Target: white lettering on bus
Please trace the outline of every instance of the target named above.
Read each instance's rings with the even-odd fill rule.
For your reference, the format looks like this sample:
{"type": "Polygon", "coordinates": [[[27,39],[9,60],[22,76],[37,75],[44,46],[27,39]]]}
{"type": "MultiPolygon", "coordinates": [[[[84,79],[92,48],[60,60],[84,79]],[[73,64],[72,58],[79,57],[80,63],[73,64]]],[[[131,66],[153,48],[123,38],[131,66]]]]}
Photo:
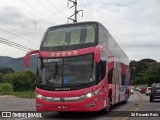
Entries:
{"type": "Polygon", "coordinates": [[[43,61],[44,63],[55,62],[61,62],[63,60],[56,58],[58,59],[44,59],[43,61]]]}

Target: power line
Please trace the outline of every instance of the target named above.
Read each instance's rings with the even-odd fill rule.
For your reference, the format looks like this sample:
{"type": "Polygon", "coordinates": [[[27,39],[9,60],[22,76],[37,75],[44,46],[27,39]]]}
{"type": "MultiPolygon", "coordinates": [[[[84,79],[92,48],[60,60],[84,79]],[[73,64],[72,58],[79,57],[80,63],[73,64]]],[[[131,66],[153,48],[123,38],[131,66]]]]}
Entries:
{"type": "Polygon", "coordinates": [[[2,40],[5,42],[7,42],[16,46],[19,47],[30,50],[34,50],[32,49],[27,47],[17,43],[11,41],[3,38],[0,38],[2,40]]]}
{"type": "MultiPolygon", "coordinates": [[[[23,37],[21,36],[26,36],[27,34],[31,34],[29,33],[26,33],[19,35],[20,38],[20,36],[23,37]]],[[[11,38],[8,38],[9,40],[14,39],[19,37],[9,37],[11,38]]],[[[37,44],[38,44],[38,43],[37,42],[37,44]]]]}
{"type": "Polygon", "coordinates": [[[32,49],[27,47],[14,42],[8,40],[3,38],[0,38],[0,43],[7,45],[11,47],[12,47],[22,50],[27,51],[34,50],[32,49]]]}
{"type": "MultiPolygon", "coordinates": [[[[22,1],[26,4],[38,13],[42,15],[42,16],[46,16],[47,17],[46,15],[40,12],[29,4],[24,0],[22,1]]],[[[55,24],[56,22],[52,20],[55,24]]]]}
{"type": "MultiPolygon", "coordinates": [[[[16,29],[12,29],[15,31],[19,30],[20,31],[23,32],[21,31],[26,32],[26,30],[21,28],[22,27],[21,25],[13,23],[13,22],[3,17],[0,17],[1,20],[0,21],[2,21],[2,22],[7,24],[5,25],[7,25],[14,28],[15,24],[18,28],[19,25],[20,28],[16,29]],[[10,25],[11,22],[12,25],[10,25]],[[13,27],[13,25],[14,25],[14,26],[13,27]]],[[[34,36],[34,40],[36,38],[41,39],[40,35],[39,35],[33,34],[35,35],[31,35],[29,36],[33,38],[34,36]]],[[[23,0],[25,3],[31,7],[33,8],[31,9],[37,10],[35,9],[31,6],[28,4],[23,0]]],[[[39,12],[41,14],[38,10],[36,11],[39,12]]],[[[18,37],[17,34],[16,36],[18,37]]],[[[42,15],[44,15],[43,13],[42,15]]],[[[46,27],[48,26],[44,26],[46,27]]],[[[49,22],[50,22],[50,21],[49,20],[49,22]]],[[[35,22],[34,21],[34,23],[35,23],[35,22]]],[[[3,26],[4,26],[4,25],[3,24],[3,26]]],[[[45,29],[46,29],[47,28],[45,28],[45,29]]],[[[4,31],[4,30],[3,29],[3,31],[4,31]]],[[[19,32],[19,33],[20,33],[21,32],[19,32]]],[[[25,36],[24,35],[24,37],[25,37],[25,36]]]]}
{"type": "MultiPolygon", "coordinates": [[[[0,21],[6,24],[11,27],[12,27],[14,26],[9,25],[7,22],[0,19],[0,21]]],[[[17,29],[12,29],[13,31],[17,31],[17,32],[22,31],[23,33],[23,30],[17,29]],[[18,31],[18,30],[19,30],[20,31],[18,31]]],[[[40,37],[38,37],[31,35],[32,38],[35,38],[38,39],[36,38],[40,39],[40,37]]],[[[7,25],[1,24],[2,26],[6,26],[7,25]]],[[[16,27],[14,27],[14,28],[15,28],[16,27]]]]}
{"type": "MultiPolygon", "coordinates": [[[[5,30],[1,28],[0,27],[1,30],[13,35],[18,37],[23,38],[22,36],[18,36],[18,35],[12,33],[12,32],[5,30]]],[[[30,43],[34,42],[29,40],[24,39],[21,40],[31,41],[30,42],[30,43]]],[[[37,42],[36,44],[38,44],[37,42]]]]}
{"type": "Polygon", "coordinates": [[[0,44],[1,43],[14,48],[25,51],[29,51],[24,49],[18,48],[7,43],[5,43],[5,42],[0,40],[0,44]]]}
{"type": "MultiPolygon", "coordinates": [[[[0,21],[1,21],[7,24],[8,26],[9,24],[7,23],[11,23],[11,24],[16,26],[19,27],[20,27],[20,29],[19,30],[24,32],[28,32],[26,30],[21,28],[21,27],[23,26],[20,26],[20,25],[13,22],[3,17],[0,17],[1,20],[0,21]]],[[[40,37],[35,35],[34,35],[37,39],[39,37],[40,40],[40,37]]],[[[11,26],[11,25],[10,24],[10,26],[11,26]]],[[[32,36],[33,36],[33,35],[32,34],[32,36]]]]}
{"type": "MultiPolygon", "coordinates": [[[[37,0],[45,8],[53,14],[56,15],[57,17],[62,18],[55,13],[52,10],[48,9],[48,7],[45,6],[41,1],[37,0]]],[[[62,19],[63,19],[63,18],[62,19]]]]}
{"type": "Polygon", "coordinates": [[[65,18],[68,18],[67,15],[66,15],[53,4],[48,0],[46,1],[55,8],[62,14],[65,16],[67,17],[65,18]]]}

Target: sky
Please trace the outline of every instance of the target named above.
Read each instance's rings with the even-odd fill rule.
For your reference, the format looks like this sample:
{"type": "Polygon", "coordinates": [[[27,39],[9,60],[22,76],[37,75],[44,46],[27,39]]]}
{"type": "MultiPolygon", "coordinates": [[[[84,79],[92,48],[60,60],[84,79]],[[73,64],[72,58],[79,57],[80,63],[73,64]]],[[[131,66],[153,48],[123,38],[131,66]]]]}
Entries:
{"type": "MultiPolygon", "coordinates": [[[[78,13],[78,22],[87,21],[97,21],[103,24],[108,30],[127,55],[130,60],[134,60],[138,61],[142,59],[146,59],[150,58],[160,62],[160,7],[160,0],[77,0],[78,4],[78,10],[84,10],[83,18],[81,13],[78,13]]],[[[0,0],[0,38],[6,39],[13,42],[17,43],[32,49],[39,49],[40,43],[44,33],[48,27],[67,23],[67,18],[73,14],[74,9],[69,9],[72,5],[72,3],[65,0],[0,0]]],[[[10,47],[4,44],[0,43],[0,56],[8,56],[16,58],[24,56],[28,51],[19,50],[15,48],[10,47]]]]}

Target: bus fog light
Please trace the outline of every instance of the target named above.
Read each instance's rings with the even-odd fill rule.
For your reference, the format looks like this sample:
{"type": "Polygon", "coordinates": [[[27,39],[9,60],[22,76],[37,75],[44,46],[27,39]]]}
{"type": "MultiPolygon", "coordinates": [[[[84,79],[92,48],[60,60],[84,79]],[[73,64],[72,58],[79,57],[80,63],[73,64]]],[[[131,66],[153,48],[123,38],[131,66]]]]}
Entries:
{"type": "Polygon", "coordinates": [[[84,106],[88,107],[92,107],[96,106],[96,103],[94,102],[87,104],[84,106]]]}
{"type": "Polygon", "coordinates": [[[38,103],[36,103],[36,107],[42,107],[42,105],[38,103]]]}

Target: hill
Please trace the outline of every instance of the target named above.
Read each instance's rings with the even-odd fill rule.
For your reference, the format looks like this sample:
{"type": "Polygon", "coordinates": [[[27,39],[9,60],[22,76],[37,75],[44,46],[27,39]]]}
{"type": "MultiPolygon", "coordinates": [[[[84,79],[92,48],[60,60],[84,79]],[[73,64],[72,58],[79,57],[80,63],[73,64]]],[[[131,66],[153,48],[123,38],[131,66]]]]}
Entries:
{"type": "MultiPolygon", "coordinates": [[[[24,65],[24,58],[23,57],[19,58],[14,58],[6,56],[0,56],[0,66],[2,67],[6,67],[11,68],[16,71],[19,71],[27,69],[24,65]]],[[[37,62],[37,57],[38,56],[35,55],[31,56],[30,61],[30,67],[29,68],[33,70],[36,70],[37,62]]]]}

